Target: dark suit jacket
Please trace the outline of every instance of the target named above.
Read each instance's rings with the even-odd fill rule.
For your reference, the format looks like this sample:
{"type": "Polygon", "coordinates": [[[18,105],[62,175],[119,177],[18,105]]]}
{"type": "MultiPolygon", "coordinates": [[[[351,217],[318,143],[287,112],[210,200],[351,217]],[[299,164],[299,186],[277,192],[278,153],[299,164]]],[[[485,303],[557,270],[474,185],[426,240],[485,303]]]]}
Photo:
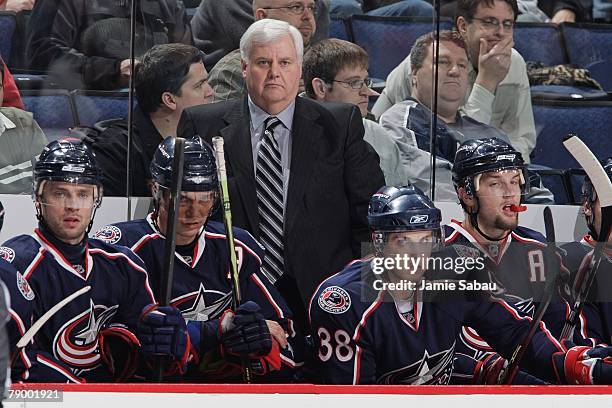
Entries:
{"type": "MultiPolygon", "coordinates": [[[[384,185],[384,178],[379,166],[377,154],[363,139],[364,131],[362,120],[357,108],[346,104],[321,104],[305,98],[297,97],[293,122],[290,176],[286,204],[284,244],[286,273],[295,278],[303,300],[306,304],[319,283],[328,276],[339,271],[347,262],[361,256],[360,243],[369,241],[367,212],[370,196],[384,185]]],[[[249,230],[257,239],[259,234],[256,188],[250,134],[250,116],[246,97],[242,99],[197,106],[185,110],[178,127],[178,136],[188,137],[197,133],[210,144],[213,136],[221,135],[224,139],[233,225],[249,230]]]]}

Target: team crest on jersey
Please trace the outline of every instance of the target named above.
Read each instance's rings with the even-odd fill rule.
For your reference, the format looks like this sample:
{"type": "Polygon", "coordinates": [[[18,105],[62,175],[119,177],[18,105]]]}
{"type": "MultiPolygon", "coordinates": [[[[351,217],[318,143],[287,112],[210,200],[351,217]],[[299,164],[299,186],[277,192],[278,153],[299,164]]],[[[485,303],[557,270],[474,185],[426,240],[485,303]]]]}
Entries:
{"type": "Polygon", "coordinates": [[[479,257],[480,253],[481,252],[477,249],[473,247],[468,246],[459,244],[452,244],[452,247],[455,251],[459,257],[466,258],[475,258],[479,257]]]}
{"type": "Polygon", "coordinates": [[[338,286],[331,286],[324,289],[318,299],[318,303],[322,310],[332,314],[341,314],[347,311],[351,305],[351,300],[349,294],[342,288],[338,286]]]}
{"type": "Polygon", "coordinates": [[[421,359],[407,366],[387,373],[381,376],[378,380],[379,384],[437,385],[449,383],[453,370],[453,359],[455,344],[450,348],[430,355],[426,349],[421,359]]]}
{"type": "Polygon", "coordinates": [[[15,253],[13,249],[9,247],[5,247],[4,246],[0,247],[0,258],[1,258],[10,263],[15,259],[15,253]]]}
{"type": "Polygon", "coordinates": [[[90,299],[90,307],[65,323],[56,334],[53,343],[53,350],[55,357],[71,366],[83,369],[92,368],[99,364],[100,356],[98,348],[98,344],[99,332],[104,325],[110,321],[117,311],[118,305],[108,307],[104,305],[96,305],[90,299]]]}
{"type": "Polygon", "coordinates": [[[94,234],[94,238],[101,240],[110,244],[116,244],[121,238],[121,231],[117,226],[108,225],[99,230],[94,234]]]}
{"type": "Polygon", "coordinates": [[[30,301],[34,299],[35,295],[28,282],[23,276],[20,272],[16,272],[16,280],[17,286],[20,292],[26,300],[30,301]]]}
{"type": "Polygon", "coordinates": [[[200,283],[199,291],[188,293],[172,300],[172,305],[180,309],[186,321],[194,320],[195,321],[207,321],[217,318],[227,309],[231,306],[232,297],[231,293],[225,293],[221,291],[205,289],[204,285],[200,283]]]}

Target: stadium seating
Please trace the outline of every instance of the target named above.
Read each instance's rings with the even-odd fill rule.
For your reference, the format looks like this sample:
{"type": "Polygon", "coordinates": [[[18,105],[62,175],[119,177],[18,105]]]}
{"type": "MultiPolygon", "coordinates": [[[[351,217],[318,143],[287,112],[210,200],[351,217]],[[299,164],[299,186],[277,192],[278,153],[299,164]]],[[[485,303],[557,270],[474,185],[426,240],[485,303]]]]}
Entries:
{"type": "Polygon", "coordinates": [[[348,41],[352,41],[353,36],[350,30],[350,23],[348,19],[337,17],[333,17],[330,21],[330,29],[329,38],[336,38],[348,41]]]}
{"type": "Polygon", "coordinates": [[[612,25],[580,23],[565,23],[561,25],[561,29],[567,52],[570,63],[585,68],[594,63],[604,60],[610,59],[612,44],[612,25]]]}
{"type": "Polygon", "coordinates": [[[2,11],[0,14],[0,54],[7,65],[10,65],[10,60],[12,51],[13,39],[17,24],[16,19],[16,15],[14,12],[10,12],[2,11]]]}
{"type": "Polygon", "coordinates": [[[35,119],[50,141],[62,136],[68,134],[70,128],[76,125],[77,123],[71,97],[68,91],[64,90],[22,90],[21,94],[26,110],[33,113],[35,119]]]}
{"type": "Polygon", "coordinates": [[[561,33],[556,24],[548,23],[516,23],[514,31],[514,47],[523,57],[525,61],[541,62],[549,66],[567,63],[567,58],[562,41],[561,33]]]}
{"type": "Polygon", "coordinates": [[[122,91],[88,91],[78,90],[73,92],[74,104],[76,111],[77,123],[82,126],[93,126],[95,123],[103,120],[126,117],[128,110],[128,92],[122,91]]]}
{"type": "MultiPolygon", "coordinates": [[[[364,48],[369,53],[369,75],[374,78],[386,79],[387,75],[408,55],[415,41],[419,36],[432,31],[432,20],[428,18],[396,17],[387,17],[360,15],[353,15],[350,21],[354,42],[364,48]]],[[[441,29],[452,29],[452,21],[446,18],[441,20],[441,29]]]]}
{"type": "Polygon", "coordinates": [[[612,155],[612,106],[612,102],[608,101],[548,101],[535,99],[533,103],[534,118],[536,126],[537,142],[531,156],[532,163],[547,166],[554,169],[580,168],[578,164],[562,145],[562,141],[567,134],[572,133],[577,134],[589,147],[600,160],[612,155]]]}

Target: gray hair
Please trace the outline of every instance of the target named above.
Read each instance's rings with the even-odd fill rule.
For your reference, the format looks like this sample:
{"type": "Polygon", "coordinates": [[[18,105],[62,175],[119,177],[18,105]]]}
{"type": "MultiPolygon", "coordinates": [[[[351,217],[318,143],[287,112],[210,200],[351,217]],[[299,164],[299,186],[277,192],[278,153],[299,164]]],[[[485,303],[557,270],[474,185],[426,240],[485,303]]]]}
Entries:
{"type": "Polygon", "coordinates": [[[303,39],[300,33],[295,27],[284,21],[272,19],[263,19],[255,22],[248,28],[241,38],[240,43],[240,52],[242,60],[249,62],[251,52],[254,45],[265,45],[282,39],[287,36],[291,38],[295,46],[298,62],[302,64],[303,54],[303,39]]]}

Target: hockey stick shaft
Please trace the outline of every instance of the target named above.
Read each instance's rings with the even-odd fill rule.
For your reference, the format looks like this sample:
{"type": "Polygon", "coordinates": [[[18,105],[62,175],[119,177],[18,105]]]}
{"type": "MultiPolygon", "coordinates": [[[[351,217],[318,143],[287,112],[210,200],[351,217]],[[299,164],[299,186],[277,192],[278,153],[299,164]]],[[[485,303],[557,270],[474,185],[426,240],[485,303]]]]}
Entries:
{"type": "Polygon", "coordinates": [[[583,278],[579,281],[575,291],[576,295],[570,312],[561,334],[561,339],[566,339],[571,337],[578,319],[596,276],[600,264],[610,231],[612,223],[612,183],[605,171],[597,159],[587,146],[582,142],[578,136],[570,134],[563,143],[566,148],[575,159],[582,167],[591,181],[599,199],[601,208],[601,227],[599,235],[599,241],[595,247],[591,263],[583,278]]]}
{"type": "MultiPolygon", "coordinates": [[[[176,136],[174,147],[172,166],[172,181],[167,211],[168,215],[166,225],[163,269],[159,280],[158,297],[158,301],[161,306],[165,306],[170,304],[172,298],[173,274],[175,258],[176,238],[176,232],[182,183],[185,139],[176,136]]],[[[160,383],[163,379],[163,365],[162,356],[155,362],[155,380],[160,383]]]]}
{"type": "Polygon", "coordinates": [[[90,291],[92,286],[85,286],[65,298],[44,313],[24,334],[16,344],[16,348],[11,358],[11,366],[12,366],[21,349],[31,342],[34,337],[46,322],[61,309],[78,297],[90,291]]]}
{"type": "MultiPolygon", "coordinates": [[[[235,311],[242,302],[239,279],[239,274],[232,227],[232,218],[228,184],[226,166],[224,151],[224,141],[222,137],[217,136],[212,138],[213,147],[217,164],[217,168],[219,181],[224,223],[226,234],[226,238],[227,248],[229,256],[232,285],[233,303],[235,311]]],[[[247,383],[251,383],[251,374],[248,365],[248,361],[243,361],[243,371],[244,379],[247,383]]]]}
{"type": "MultiPolygon", "coordinates": [[[[559,270],[552,270],[552,273],[545,285],[543,297],[530,323],[529,329],[522,342],[516,348],[509,361],[504,373],[500,377],[500,384],[511,384],[519,370],[520,364],[527,349],[533,338],[552,299],[554,291],[556,287],[559,270]]],[[[548,243],[546,251],[547,251],[550,259],[556,255],[555,246],[555,237],[554,224],[550,207],[545,207],[543,214],[545,224],[546,236],[548,243]]]]}

